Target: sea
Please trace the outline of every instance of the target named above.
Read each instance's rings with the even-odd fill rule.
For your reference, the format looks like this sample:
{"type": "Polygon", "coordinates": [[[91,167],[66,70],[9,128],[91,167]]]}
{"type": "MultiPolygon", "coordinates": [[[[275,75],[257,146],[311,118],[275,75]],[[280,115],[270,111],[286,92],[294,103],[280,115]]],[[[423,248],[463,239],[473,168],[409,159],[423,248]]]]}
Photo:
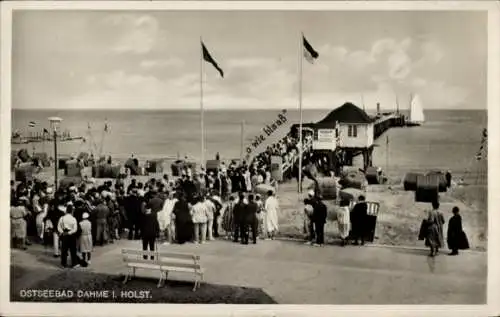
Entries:
{"type": "MultiPolygon", "coordinates": [[[[58,153],[65,155],[76,155],[81,151],[109,156],[121,162],[133,155],[140,160],[167,158],[187,157],[198,161],[201,156],[201,127],[200,112],[191,110],[16,110],[12,110],[12,131],[19,131],[25,135],[51,128],[47,117],[56,116],[62,118],[60,130],[69,130],[72,136],[83,136],[85,140],[58,143],[58,153]],[[30,121],[35,122],[35,127],[29,128],[30,121]]],[[[373,164],[389,171],[400,171],[442,169],[449,169],[459,174],[466,173],[477,173],[478,169],[485,173],[486,160],[478,162],[475,158],[480,146],[483,128],[487,128],[487,110],[425,110],[426,121],[422,126],[409,128],[392,128],[375,141],[377,145],[374,151],[373,164]]],[[[222,159],[240,158],[248,150],[253,154],[287,134],[292,124],[299,122],[300,115],[297,109],[277,110],[208,110],[204,112],[205,159],[213,159],[218,152],[222,159]],[[265,137],[258,149],[253,149],[252,142],[261,136],[265,137]],[[275,123],[277,128],[268,136],[263,129],[275,123]],[[280,114],[286,119],[276,124],[280,114]]],[[[34,144],[12,145],[13,150],[25,148],[30,152],[46,152],[53,157],[53,143],[47,142],[34,144]]],[[[318,122],[330,112],[325,109],[304,109],[303,114],[303,122],[318,122]]]]}

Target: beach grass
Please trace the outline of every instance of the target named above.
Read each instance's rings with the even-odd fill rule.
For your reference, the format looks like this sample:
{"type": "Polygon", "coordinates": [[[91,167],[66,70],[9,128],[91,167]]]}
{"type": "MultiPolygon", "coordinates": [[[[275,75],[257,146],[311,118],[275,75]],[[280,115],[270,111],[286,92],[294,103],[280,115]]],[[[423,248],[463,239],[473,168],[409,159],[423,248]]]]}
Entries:
{"type": "MultiPolygon", "coordinates": [[[[44,298],[40,297],[30,298],[21,295],[20,290],[11,290],[11,301],[45,302],[72,302],[95,303],[158,303],[221,304],[277,304],[263,289],[226,285],[208,284],[202,283],[199,289],[193,292],[193,282],[175,281],[169,280],[164,287],[156,288],[157,280],[149,278],[135,278],[123,286],[123,276],[103,274],[90,272],[79,269],[67,269],[31,286],[30,289],[45,290],[64,290],[73,292],[73,296],[44,298]],[[108,291],[106,298],[97,298],[81,291],[90,291],[95,292],[108,291]]],[[[23,271],[18,267],[11,267],[11,271],[23,271]]],[[[11,281],[11,285],[16,285],[15,279],[11,281]]]]}

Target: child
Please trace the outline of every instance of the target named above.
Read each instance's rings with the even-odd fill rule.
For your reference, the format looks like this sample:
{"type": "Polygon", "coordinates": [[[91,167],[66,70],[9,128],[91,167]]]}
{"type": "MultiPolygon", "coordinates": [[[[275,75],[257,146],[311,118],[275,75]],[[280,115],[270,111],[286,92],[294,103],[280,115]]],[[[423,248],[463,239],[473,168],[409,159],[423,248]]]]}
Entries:
{"type": "Polygon", "coordinates": [[[93,248],[92,241],[92,227],[91,223],[88,219],[89,215],[86,211],[82,216],[82,220],[79,224],[81,229],[80,241],[80,251],[82,255],[82,259],[88,263],[86,264],[90,264],[92,248],[93,248]]]}
{"type": "Polygon", "coordinates": [[[54,237],[54,227],[52,222],[50,218],[45,216],[43,224],[43,243],[46,249],[47,248],[53,245],[54,237]]]}

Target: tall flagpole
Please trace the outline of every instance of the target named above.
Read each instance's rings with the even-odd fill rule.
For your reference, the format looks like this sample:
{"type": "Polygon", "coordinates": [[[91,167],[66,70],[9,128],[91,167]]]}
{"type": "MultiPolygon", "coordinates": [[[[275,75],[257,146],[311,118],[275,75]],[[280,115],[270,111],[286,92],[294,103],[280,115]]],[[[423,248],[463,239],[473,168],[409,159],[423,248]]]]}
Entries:
{"type": "Polygon", "coordinates": [[[201,137],[201,154],[200,158],[201,160],[200,165],[200,169],[203,165],[204,161],[205,148],[204,121],[204,117],[203,96],[203,56],[202,39],[200,36],[200,115],[201,137]]]}
{"type": "Polygon", "coordinates": [[[302,84],[303,52],[303,33],[301,32],[299,39],[299,78],[299,110],[300,114],[299,129],[299,155],[298,186],[298,192],[302,194],[302,162],[303,154],[302,125],[303,121],[302,106],[302,84]]]}

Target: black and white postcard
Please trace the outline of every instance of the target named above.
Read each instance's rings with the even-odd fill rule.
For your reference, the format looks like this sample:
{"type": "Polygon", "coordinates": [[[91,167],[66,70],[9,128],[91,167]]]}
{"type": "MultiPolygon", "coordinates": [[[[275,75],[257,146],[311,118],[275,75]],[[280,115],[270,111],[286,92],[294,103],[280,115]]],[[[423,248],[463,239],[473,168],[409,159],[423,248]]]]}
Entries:
{"type": "Polygon", "coordinates": [[[356,314],[482,316],[499,314],[493,299],[498,288],[498,179],[500,12],[495,2],[275,2],[271,1],[193,2],[8,1],[1,3],[1,188],[2,296],[1,313],[7,316],[22,315],[197,314],[267,316],[356,314]]]}

